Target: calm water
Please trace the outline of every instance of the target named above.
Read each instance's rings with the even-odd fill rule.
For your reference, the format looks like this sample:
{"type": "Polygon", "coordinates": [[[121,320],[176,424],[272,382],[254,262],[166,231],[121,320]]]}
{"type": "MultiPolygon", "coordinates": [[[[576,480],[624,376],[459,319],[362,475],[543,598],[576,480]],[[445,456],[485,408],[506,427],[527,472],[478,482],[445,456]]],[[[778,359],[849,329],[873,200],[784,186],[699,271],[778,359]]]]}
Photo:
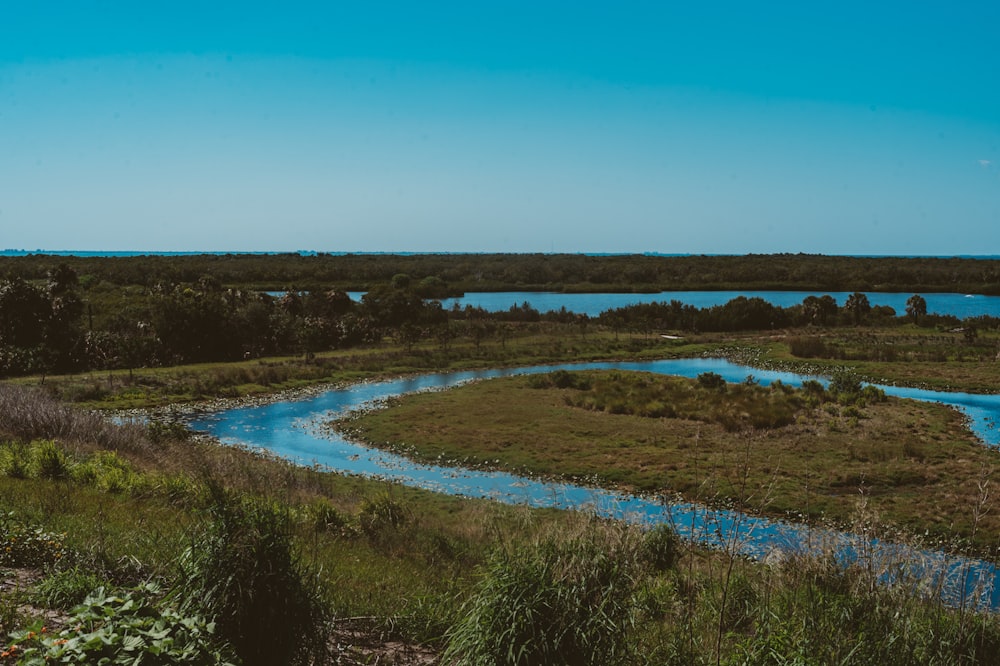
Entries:
{"type": "MultiPolygon", "coordinates": [[[[446,493],[540,507],[587,508],[606,516],[646,523],[670,522],[683,536],[716,546],[731,547],[759,559],[773,552],[797,552],[823,543],[834,547],[844,560],[871,553],[903,559],[919,571],[936,572],[947,585],[945,596],[954,601],[963,591],[987,585],[986,603],[995,608],[1000,607],[1000,593],[993,584],[998,572],[992,564],[949,557],[938,553],[920,552],[851,535],[813,529],[786,522],[749,517],[732,511],[711,510],[693,503],[664,503],[656,498],[627,496],[617,493],[567,484],[542,482],[509,474],[412,463],[406,458],[351,442],[325,427],[326,421],[377,401],[415,391],[443,389],[474,380],[563,369],[613,369],[645,371],[693,377],[707,371],[716,372],[730,381],[740,381],[751,373],[764,385],[776,380],[797,386],[804,378],[790,373],[761,371],[719,359],[680,359],[632,363],[592,363],[433,374],[330,390],[305,399],[196,415],[189,420],[192,427],[212,434],[227,443],[259,447],[304,465],[318,464],[339,472],[380,478],[446,493]]],[[[883,387],[892,395],[945,402],[969,413],[974,430],[992,446],[1000,443],[991,421],[1000,411],[1000,396],[977,396],[883,387]]]]}
{"type": "MultiPolygon", "coordinates": [[[[801,304],[807,296],[821,296],[828,292],[842,307],[851,292],[765,291],[672,291],[649,294],[617,293],[569,294],[549,292],[468,292],[462,298],[442,299],[442,305],[448,310],[456,304],[462,308],[469,305],[491,311],[503,311],[526,302],[541,312],[564,308],[573,312],[595,316],[606,310],[642,303],[679,301],[700,308],[722,305],[739,296],[758,297],[775,305],[785,307],[801,304]]],[[[1000,296],[992,296],[945,293],[923,294],[929,313],[945,314],[963,318],[983,315],[1000,316],[1000,296]]],[[[905,314],[906,301],[913,293],[865,292],[871,305],[889,305],[900,316],[905,314]]],[[[362,292],[355,292],[354,298],[359,299],[362,292]]]]}

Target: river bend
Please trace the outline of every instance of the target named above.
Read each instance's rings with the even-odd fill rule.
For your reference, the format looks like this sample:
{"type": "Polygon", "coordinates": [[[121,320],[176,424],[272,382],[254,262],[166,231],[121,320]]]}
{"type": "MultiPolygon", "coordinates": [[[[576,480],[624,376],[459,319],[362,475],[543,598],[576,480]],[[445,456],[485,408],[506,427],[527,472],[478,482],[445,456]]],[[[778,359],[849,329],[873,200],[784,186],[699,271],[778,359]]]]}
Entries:
{"type": "MultiPolygon", "coordinates": [[[[308,397],[260,405],[196,413],[189,417],[189,426],[219,438],[222,442],[259,448],[301,464],[322,466],[338,473],[363,475],[450,494],[535,506],[593,510],[600,515],[649,524],[669,522],[682,536],[760,559],[823,545],[834,548],[844,560],[877,556],[880,563],[903,561],[939,584],[945,598],[954,604],[973,596],[993,609],[1000,609],[1000,590],[996,584],[997,568],[990,563],[912,549],[852,535],[681,502],[666,502],[659,498],[627,495],[596,488],[532,479],[501,472],[418,464],[400,455],[352,442],[326,426],[330,420],[386,399],[417,391],[446,389],[473,380],[557,370],[617,369],[694,377],[704,372],[716,372],[732,383],[752,375],[763,385],[778,380],[794,386],[809,378],[792,373],[760,370],[722,359],[700,358],[631,362],[593,362],[428,374],[330,389],[308,397]]],[[[987,445],[1000,447],[1000,433],[992,426],[1000,411],[1000,396],[950,393],[881,385],[888,395],[946,403],[968,414],[970,426],[987,445]]]]}

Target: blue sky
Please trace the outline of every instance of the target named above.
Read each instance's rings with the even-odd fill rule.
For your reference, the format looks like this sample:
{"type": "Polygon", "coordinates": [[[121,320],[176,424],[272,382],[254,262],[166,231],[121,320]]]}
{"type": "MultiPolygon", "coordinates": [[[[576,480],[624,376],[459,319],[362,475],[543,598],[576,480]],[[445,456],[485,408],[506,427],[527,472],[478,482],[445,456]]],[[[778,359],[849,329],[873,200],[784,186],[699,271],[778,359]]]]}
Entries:
{"type": "Polygon", "coordinates": [[[6,6],[0,28],[0,248],[100,250],[637,252],[694,253],[813,252],[836,254],[997,254],[1000,250],[1000,8],[997,3],[701,3],[394,3],[145,3],[79,0],[6,6]]]}

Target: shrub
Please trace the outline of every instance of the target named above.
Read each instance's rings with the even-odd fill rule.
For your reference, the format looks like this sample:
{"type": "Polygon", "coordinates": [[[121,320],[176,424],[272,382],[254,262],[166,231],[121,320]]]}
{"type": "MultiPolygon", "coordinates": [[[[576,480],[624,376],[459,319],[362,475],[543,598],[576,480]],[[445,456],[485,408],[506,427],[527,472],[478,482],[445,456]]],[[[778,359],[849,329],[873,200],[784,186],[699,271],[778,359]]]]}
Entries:
{"type": "Polygon", "coordinates": [[[62,479],[69,477],[70,463],[64,451],[52,440],[40,440],[31,444],[31,452],[32,467],[39,478],[62,479]]]}
{"type": "Polygon", "coordinates": [[[590,384],[589,380],[585,374],[578,372],[571,372],[564,370],[557,370],[550,373],[531,376],[528,381],[529,386],[533,388],[552,388],[586,390],[590,389],[590,384]]]}
{"type": "Polygon", "coordinates": [[[305,510],[306,518],[316,531],[327,531],[335,533],[342,533],[348,530],[350,522],[348,517],[331,504],[328,500],[319,499],[306,506],[305,510]]]}
{"type": "Polygon", "coordinates": [[[84,483],[90,484],[105,492],[118,493],[129,491],[141,484],[140,475],[135,472],[129,462],[112,451],[97,451],[84,462],[74,467],[73,472],[74,479],[84,483]]]}
{"type": "Polygon", "coordinates": [[[814,336],[804,336],[802,337],[791,337],[788,341],[790,351],[792,355],[801,358],[827,357],[829,351],[821,338],[814,336]]]}
{"type": "Polygon", "coordinates": [[[442,663],[459,663],[471,666],[509,666],[608,665],[622,663],[632,655],[627,641],[636,606],[633,602],[637,569],[636,548],[608,528],[590,527],[581,534],[567,538],[546,538],[534,545],[516,545],[499,551],[493,556],[477,589],[463,609],[462,619],[450,629],[442,663]]]}
{"type": "Polygon", "coordinates": [[[157,443],[174,440],[181,441],[189,439],[191,435],[191,431],[182,423],[178,422],[172,422],[152,421],[146,425],[147,435],[152,442],[157,443]]]}
{"type": "Polygon", "coordinates": [[[830,392],[836,395],[854,396],[860,394],[862,387],[860,379],[852,372],[844,370],[834,373],[829,385],[830,392]]]}
{"type": "Polygon", "coordinates": [[[0,473],[12,478],[24,479],[30,476],[30,467],[29,450],[22,442],[7,442],[0,451],[0,473]]]}
{"type": "Polygon", "coordinates": [[[185,552],[181,559],[182,610],[193,611],[215,619],[221,636],[230,642],[245,665],[302,664],[324,654],[326,611],[292,544],[289,518],[286,512],[270,504],[221,496],[217,491],[211,525],[185,552]]]}
{"type": "Polygon", "coordinates": [[[698,384],[703,388],[710,390],[724,391],[726,389],[727,383],[721,375],[713,372],[706,372],[704,373],[700,373],[697,377],[698,384]]]}

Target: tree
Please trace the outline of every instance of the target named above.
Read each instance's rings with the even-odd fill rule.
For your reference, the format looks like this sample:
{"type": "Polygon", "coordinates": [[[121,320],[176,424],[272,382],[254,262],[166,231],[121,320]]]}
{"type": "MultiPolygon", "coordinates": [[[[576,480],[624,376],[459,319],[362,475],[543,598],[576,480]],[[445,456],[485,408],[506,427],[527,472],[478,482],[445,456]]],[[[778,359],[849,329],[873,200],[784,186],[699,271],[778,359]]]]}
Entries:
{"type": "Polygon", "coordinates": [[[834,298],[829,295],[824,295],[820,297],[810,295],[803,300],[802,309],[807,323],[811,323],[826,324],[830,318],[836,315],[838,307],[834,298]]]}
{"type": "Polygon", "coordinates": [[[915,322],[927,314],[927,307],[925,299],[918,294],[915,294],[906,300],[906,314],[915,322]]]}
{"type": "Polygon", "coordinates": [[[859,292],[854,292],[848,298],[844,306],[844,311],[850,315],[856,325],[861,323],[867,317],[871,310],[871,306],[866,294],[859,292]]]}

